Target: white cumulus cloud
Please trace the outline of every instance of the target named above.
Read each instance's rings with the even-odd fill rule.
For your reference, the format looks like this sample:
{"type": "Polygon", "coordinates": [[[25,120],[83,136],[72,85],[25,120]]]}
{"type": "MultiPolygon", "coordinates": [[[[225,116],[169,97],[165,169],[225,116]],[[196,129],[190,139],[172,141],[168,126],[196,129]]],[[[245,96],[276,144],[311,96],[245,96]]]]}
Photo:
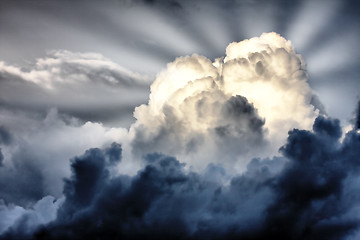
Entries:
{"type": "Polygon", "coordinates": [[[307,77],[304,60],[295,52],[291,42],[275,33],[265,33],[261,36],[229,44],[226,50],[226,56],[213,61],[202,56],[196,55],[181,57],[168,64],[166,69],[159,73],[151,87],[150,99],[148,103],[136,108],[134,114],[137,120],[130,129],[134,154],[143,154],[156,151],[177,156],[181,160],[193,166],[203,168],[210,162],[217,162],[241,171],[249,159],[253,157],[262,157],[271,154],[275,155],[287,137],[288,131],[293,128],[310,129],[315,118],[320,113],[311,103],[314,95],[307,81],[307,77]]]}

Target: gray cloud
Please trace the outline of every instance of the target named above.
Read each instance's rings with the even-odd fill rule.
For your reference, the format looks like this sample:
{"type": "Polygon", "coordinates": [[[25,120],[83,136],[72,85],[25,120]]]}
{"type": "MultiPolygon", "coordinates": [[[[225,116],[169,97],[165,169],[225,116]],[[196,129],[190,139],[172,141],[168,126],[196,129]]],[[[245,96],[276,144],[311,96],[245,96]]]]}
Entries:
{"type": "Polygon", "coordinates": [[[68,159],[77,154],[79,154],[92,146],[101,146],[115,140],[119,141],[127,132],[123,129],[108,128],[99,123],[88,122],[84,124],[72,117],[58,113],[53,109],[44,116],[25,113],[11,112],[0,111],[0,121],[6,129],[12,129],[12,140],[11,144],[2,146],[1,150],[3,157],[0,169],[0,176],[1,198],[7,203],[14,203],[23,207],[35,202],[40,198],[49,194],[55,197],[60,197],[63,186],[63,178],[70,175],[70,169],[68,163],[68,159]]]}
{"type": "Polygon", "coordinates": [[[2,153],[1,148],[0,149],[0,168],[3,164],[3,161],[4,157],[2,153]]]}
{"type": "Polygon", "coordinates": [[[283,156],[272,159],[254,159],[248,164],[247,169],[242,175],[233,176],[227,184],[222,183],[226,174],[220,166],[212,165],[203,173],[187,171],[177,159],[157,153],[144,156],[145,165],[135,176],[123,175],[111,177],[111,171],[121,159],[121,146],[115,143],[105,149],[89,149],[82,155],[72,159],[72,176],[66,180],[63,205],[58,206],[57,218],[51,223],[37,223],[37,227],[26,224],[19,224],[4,231],[2,237],[13,239],[20,237],[39,239],[90,239],[107,238],[136,239],[140,238],[155,239],[167,239],[171,238],[190,239],[279,239],[355,239],[359,236],[360,228],[358,211],[359,205],[359,161],[360,137],[356,129],[347,133],[344,140],[340,141],[341,129],[338,120],[319,116],[314,122],[313,131],[295,129],[289,132],[287,143],[280,149],[283,156]],[[217,172],[217,178],[207,176],[217,172]]]}
{"type": "Polygon", "coordinates": [[[74,53],[66,51],[57,51],[50,54],[45,58],[39,59],[32,65],[22,68],[10,65],[3,62],[0,63],[0,95],[0,103],[2,107],[9,110],[14,109],[40,111],[44,113],[51,107],[55,107],[61,112],[71,114],[85,121],[89,120],[96,121],[110,122],[116,126],[115,118],[120,121],[116,125],[128,126],[132,120],[131,114],[134,107],[147,99],[146,95],[150,82],[150,78],[130,71],[109,60],[98,54],[86,53],[74,53]],[[120,115],[123,119],[119,118],[120,115]]]}
{"type": "Polygon", "coordinates": [[[13,205],[7,205],[2,201],[0,201],[0,232],[2,233],[9,228],[13,231],[22,232],[17,236],[25,239],[27,235],[32,234],[33,231],[40,226],[56,219],[56,214],[57,210],[62,203],[64,199],[57,200],[53,197],[47,196],[40,200],[30,208],[23,208],[19,206],[13,205]]]}
{"type": "Polygon", "coordinates": [[[1,126],[0,127],[0,144],[9,145],[11,142],[12,141],[12,137],[10,133],[5,127],[1,126]]]}

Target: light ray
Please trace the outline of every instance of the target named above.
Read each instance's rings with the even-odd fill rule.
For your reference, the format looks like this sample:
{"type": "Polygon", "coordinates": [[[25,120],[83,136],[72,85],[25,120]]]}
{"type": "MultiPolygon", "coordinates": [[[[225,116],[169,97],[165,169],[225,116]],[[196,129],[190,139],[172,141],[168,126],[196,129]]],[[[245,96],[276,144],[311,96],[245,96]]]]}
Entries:
{"type": "Polygon", "coordinates": [[[328,43],[312,53],[311,55],[307,57],[308,67],[309,73],[314,77],[318,77],[322,75],[328,74],[329,71],[334,72],[339,71],[349,66],[355,64],[353,63],[359,60],[360,54],[358,51],[354,51],[357,47],[358,43],[357,39],[359,38],[358,33],[349,31],[344,34],[339,35],[335,38],[331,39],[328,43]]]}
{"type": "Polygon", "coordinates": [[[295,45],[299,52],[303,52],[309,45],[313,40],[326,26],[329,22],[335,15],[337,11],[341,6],[341,2],[333,0],[326,1],[326,5],[322,4],[325,2],[321,1],[307,0],[302,2],[302,5],[299,10],[297,15],[294,19],[290,26],[286,35],[295,45]]]}

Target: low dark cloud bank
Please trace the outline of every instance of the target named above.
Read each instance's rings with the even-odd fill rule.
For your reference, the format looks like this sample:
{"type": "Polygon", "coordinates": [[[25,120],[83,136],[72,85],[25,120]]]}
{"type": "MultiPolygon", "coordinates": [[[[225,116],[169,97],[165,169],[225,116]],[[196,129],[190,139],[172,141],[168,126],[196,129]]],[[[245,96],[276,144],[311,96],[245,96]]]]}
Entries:
{"type": "Polygon", "coordinates": [[[72,177],[65,180],[64,192],[65,200],[58,210],[56,220],[33,231],[27,230],[28,224],[19,224],[10,228],[2,235],[2,239],[165,239],[355,239],[359,234],[360,221],[359,217],[360,145],[360,135],[356,127],[342,138],[342,132],[338,120],[320,116],[315,120],[312,131],[295,129],[289,132],[287,142],[280,150],[283,156],[272,159],[253,159],[249,164],[245,173],[231,178],[228,184],[222,184],[220,179],[226,179],[226,172],[218,165],[210,164],[205,172],[197,173],[185,170],[184,165],[175,158],[156,153],[144,156],[145,167],[134,176],[113,176],[114,169],[121,160],[122,147],[114,142],[108,149],[89,149],[82,156],[76,157],[71,161],[72,177]]]}
{"type": "MultiPolygon", "coordinates": [[[[0,127],[0,145],[3,144],[5,145],[9,145],[11,142],[11,136],[9,132],[5,127],[1,126],[0,127]]],[[[0,146],[0,167],[4,164],[3,163],[4,157],[0,146]]]]}

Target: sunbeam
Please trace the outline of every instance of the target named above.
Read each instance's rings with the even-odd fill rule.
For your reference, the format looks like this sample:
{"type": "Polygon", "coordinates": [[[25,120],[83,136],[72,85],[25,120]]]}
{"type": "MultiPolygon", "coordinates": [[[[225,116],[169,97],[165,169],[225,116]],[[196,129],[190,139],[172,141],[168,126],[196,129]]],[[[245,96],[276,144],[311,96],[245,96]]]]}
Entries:
{"type": "Polygon", "coordinates": [[[306,48],[311,44],[318,34],[320,34],[322,29],[324,29],[330,21],[336,14],[339,9],[341,9],[342,3],[341,1],[331,0],[327,1],[325,6],[322,1],[306,0],[301,2],[298,11],[289,26],[288,31],[286,34],[290,40],[292,40],[299,52],[306,51],[306,48]]]}
{"type": "Polygon", "coordinates": [[[353,31],[349,31],[338,35],[321,46],[309,55],[307,60],[309,72],[314,78],[319,77],[330,72],[334,72],[339,71],[350,66],[359,61],[360,57],[360,53],[353,50],[358,47],[358,43],[357,39],[360,37],[359,33],[353,31]]]}

